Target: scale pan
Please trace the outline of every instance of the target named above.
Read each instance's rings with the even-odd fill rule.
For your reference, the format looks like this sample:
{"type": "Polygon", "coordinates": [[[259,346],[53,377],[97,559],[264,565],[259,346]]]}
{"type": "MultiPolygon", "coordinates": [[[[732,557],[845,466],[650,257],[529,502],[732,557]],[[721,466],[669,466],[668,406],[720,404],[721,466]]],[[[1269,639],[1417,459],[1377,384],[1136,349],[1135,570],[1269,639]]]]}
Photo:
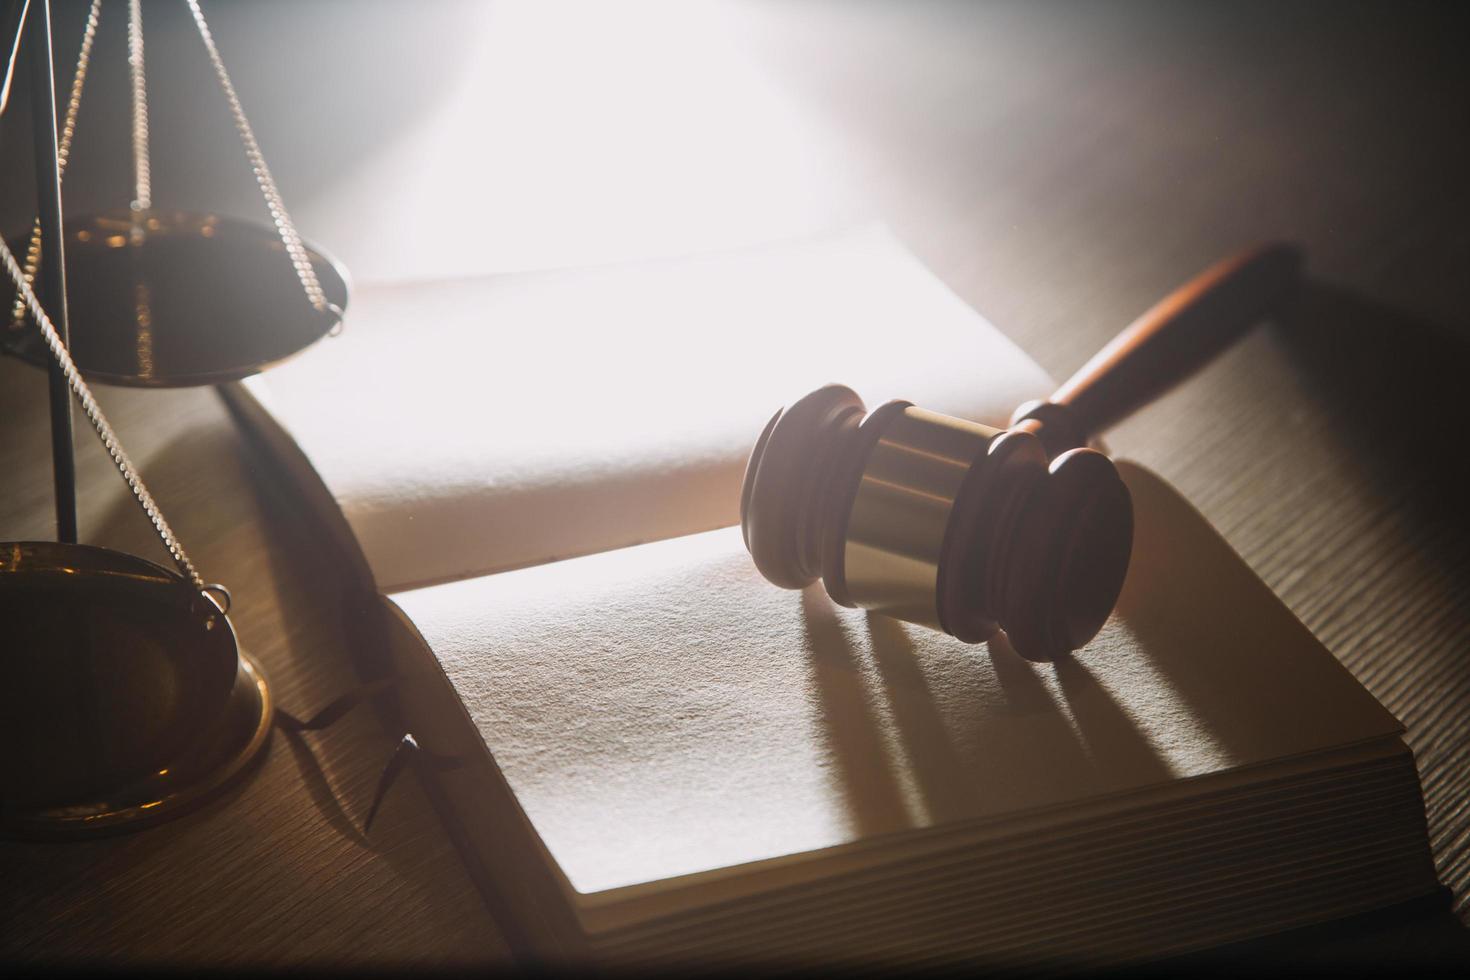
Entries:
{"type": "MultiPolygon", "coordinates": [[[[307,299],[283,244],[272,228],[241,220],[201,213],[121,210],[71,219],[65,225],[70,350],[79,369],[88,380],[138,387],[184,387],[238,380],[297,353],[333,330],[338,317],[316,310],[307,299]]],[[[345,310],[348,290],[345,270],[318,249],[305,245],[327,302],[345,310]]],[[[7,318],[0,326],[7,351],[43,366],[50,356],[36,330],[27,322],[19,327],[7,318]]],[[[24,255],[25,237],[6,237],[13,252],[24,255]]],[[[8,311],[15,300],[13,285],[0,291],[8,311]]]]}
{"type": "Polygon", "coordinates": [[[221,788],[256,756],[270,732],[271,700],[263,674],[239,650],[229,619],[176,575],[144,559],[98,547],[48,542],[0,543],[0,627],[5,653],[0,695],[0,833],[25,837],[71,837],[128,829],[170,818],[221,788]]]}

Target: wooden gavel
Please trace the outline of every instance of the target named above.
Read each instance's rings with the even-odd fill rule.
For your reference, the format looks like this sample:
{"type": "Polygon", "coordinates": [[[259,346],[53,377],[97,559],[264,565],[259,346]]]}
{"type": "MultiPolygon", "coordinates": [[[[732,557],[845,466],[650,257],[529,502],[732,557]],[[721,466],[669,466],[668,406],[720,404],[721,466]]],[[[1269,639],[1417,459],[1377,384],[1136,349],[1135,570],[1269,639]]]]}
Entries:
{"type": "Polygon", "coordinates": [[[1050,397],[1018,407],[1008,429],[998,429],[891,400],[870,413],[855,392],[838,384],[822,387],[775,414],[762,433],[746,466],[741,501],[742,535],[759,571],[776,586],[800,590],[820,577],[833,600],[947,632],[965,642],[981,642],[1003,628],[1016,651],[1031,660],[1053,660],[1085,645],[1100,630],[1118,599],[1132,550],[1132,498],[1110,459],[1086,443],[1197,370],[1291,296],[1300,276],[1301,254],[1294,246],[1269,243],[1217,264],[1168,296],[1123,331],[1050,397]]]}

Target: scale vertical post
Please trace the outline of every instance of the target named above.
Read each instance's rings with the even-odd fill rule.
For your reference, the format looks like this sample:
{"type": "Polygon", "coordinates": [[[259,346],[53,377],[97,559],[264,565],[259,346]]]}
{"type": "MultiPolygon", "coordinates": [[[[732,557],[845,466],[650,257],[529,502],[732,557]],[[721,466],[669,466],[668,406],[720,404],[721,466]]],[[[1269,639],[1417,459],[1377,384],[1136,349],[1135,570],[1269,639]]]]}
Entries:
{"type": "MultiPolygon", "coordinates": [[[[63,342],[70,346],[67,314],[62,207],[52,50],[51,10],[49,0],[33,1],[26,28],[25,44],[31,66],[31,102],[36,183],[42,248],[37,295],[63,342]]],[[[57,540],[66,543],[76,543],[78,535],[71,393],[63,372],[53,358],[49,366],[50,404],[57,540]]]]}

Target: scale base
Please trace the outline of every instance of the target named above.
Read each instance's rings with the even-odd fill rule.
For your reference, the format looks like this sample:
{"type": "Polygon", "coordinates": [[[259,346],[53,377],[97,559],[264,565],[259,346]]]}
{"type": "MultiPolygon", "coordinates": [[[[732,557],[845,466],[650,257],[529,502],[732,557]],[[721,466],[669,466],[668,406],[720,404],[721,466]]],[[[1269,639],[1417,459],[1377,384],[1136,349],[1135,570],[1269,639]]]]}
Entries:
{"type": "Polygon", "coordinates": [[[0,834],[29,839],[75,838],[130,831],[165,821],[187,812],[243,775],[268,742],[274,712],[268,683],[260,669],[243,651],[239,657],[236,681],[217,718],[217,724],[184,743],[152,774],[129,781],[91,802],[18,809],[0,816],[0,834]]]}
{"type": "Polygon", "coordinates": [[[178,815],[242,774],[268,741],[273,716],[270,692],[262,670],[241,650],[228,616],[180,577],[138,556],[87,545],[46,542],[0,542],[0,647],[6,654],[0,666],[0,835],[57,838],[85,836],[142,827],[178,815]]]}

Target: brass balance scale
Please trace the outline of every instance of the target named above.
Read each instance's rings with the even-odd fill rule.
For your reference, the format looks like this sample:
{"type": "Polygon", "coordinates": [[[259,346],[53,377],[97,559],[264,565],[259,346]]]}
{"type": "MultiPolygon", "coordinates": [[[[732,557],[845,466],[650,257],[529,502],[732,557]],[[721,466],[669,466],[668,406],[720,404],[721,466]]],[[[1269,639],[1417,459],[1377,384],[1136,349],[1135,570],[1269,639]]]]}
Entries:
{"type": "Polygon", "coordinates": [[[0,689],[0,759],[0,833],[29,837],[75,837],[140,827],[180,814],[244,773],[268,741],[272,720],[271,692],[259,667],[240,648],[229,618],[229,592],[201,578],[127,455],[84,379],[140,387],[193,386],[242,378],[299,351],[340,327],[347,300],[346,274],[330,259],[301,240],[280,197],[197,0],[186,0],[272,219],[273,228],[209,214],[161,211],[152,204],[141,0],[130,0],[128,29],[135,195],[129,208],[62,221],[60,192],[101,13],[101,0],[92,1],[61,131],[56,130],[49,0],[13,0],[3,14],[14,40],[0,101],[3,112],[18,55],[31,61],[39,214],[20,262],[14,240],[0,243],[0,262],[15,292],[8,323],[0,324],[0,350],[50,369],[58,541],[0,542],[0,632],[5,680],[0,689]],[[174,562],[172,570],[127,553],[77,543],[70,416],[73,396],[174,562]],[[84,286],[68,297],[66,279],[84,286]]]}

